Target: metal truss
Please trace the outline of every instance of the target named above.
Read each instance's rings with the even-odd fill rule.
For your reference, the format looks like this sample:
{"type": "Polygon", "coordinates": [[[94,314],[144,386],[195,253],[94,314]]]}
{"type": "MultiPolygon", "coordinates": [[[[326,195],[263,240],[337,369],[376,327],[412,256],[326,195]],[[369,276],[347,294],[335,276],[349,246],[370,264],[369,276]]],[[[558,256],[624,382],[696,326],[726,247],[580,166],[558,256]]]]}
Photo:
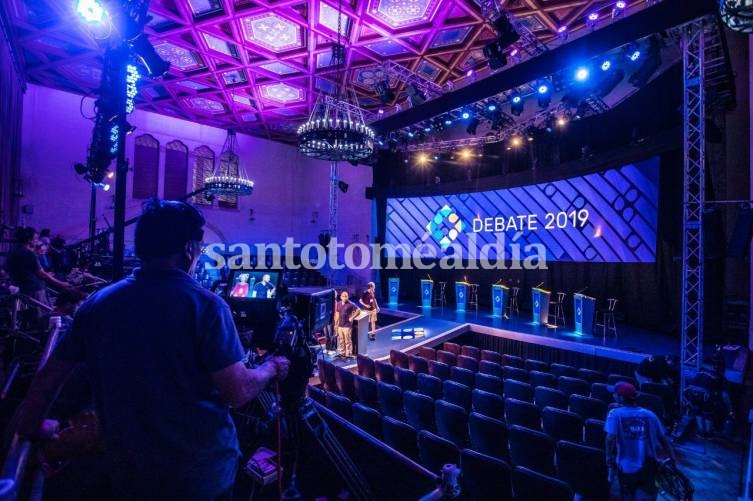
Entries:
{"type": "MultiPolygon", "coordinates": [[[[345,100],[335,98],[329,95],[325,95],[323,101],[326,106],[336,108],[341,111],[346,115],[361,118],[366,123],[374,121],[379,118],[377,114],[361,108],[345,100]]],[[[350,98],[353,102],[357,102],[354,98],[350,98]]]]}
{"type": "Polygon", "coordinates": [[[426,79],[403,66],[391,60],[388,60],[383,63],[382,67],[385,74],[389,76],[394,76],[400,81],[407,85],[412,84],[416,86],[420,91],[426,94],[426,98],[429,99],[443,94],[443,88],[439,85],[426,79]]]}
{"type": "MultiPolygon", "coordinates": [[[[337,234],[338,204],[338,186],[339,166],[338,161],[330,161],[330,175],[329,198],[329,212],[328,229],[330,240],[336,238],[337,234]]],[[[328,287],[334,286],[335,278],[335,270],[331,267],[327,277],[328,287]]]]}
{"type": "Polygon", "coordinates": [[[519,50],[527,54],[531,57],[535,57],[548,50],[548,47],[523,23],[509,12],[503,9],[497,0],[476,0],[481,8],[482,16],[487,19],[490,23],[494,21],[497,16],[502,13],[507,15],[516,32],[520,35],[520,40],[514,44],[519,50]]]}
{"type": "Polygon", "coordinates": [[[682,287],[681,360],[680,395],[683,402],[688,378],[700,369],[703,356],[704,261],[703,242],[703,214],[705,194],[705,66],[705,19],[698,19],[682,26],[682,36],[684,83],[683,87],[684,101],[684,181],[683,226],[682,287]]]}

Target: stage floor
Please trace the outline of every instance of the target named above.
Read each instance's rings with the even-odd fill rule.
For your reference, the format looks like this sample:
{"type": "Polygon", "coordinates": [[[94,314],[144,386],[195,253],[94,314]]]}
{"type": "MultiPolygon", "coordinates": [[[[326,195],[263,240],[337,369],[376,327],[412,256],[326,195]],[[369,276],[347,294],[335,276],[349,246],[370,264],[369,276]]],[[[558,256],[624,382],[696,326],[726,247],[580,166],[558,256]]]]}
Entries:
{"type": "MultiPolygon", "coordinates": [[[[604,337],[599,329],[591,336],[576,334],[572,329],[572,324],[556,328],[533,323],[529,312],[523,312],[508,319],[492,316],[491,311],[482,309],[459,312],[452,307],[423,308],[416,304],[402,303],[394,307],[381,309],[380,315],[393,323],[381,327],[377,321],[376,341],[369,341],[366,354],[375,359],[388,358],[390,350],[395,349],[405,352],[411,352],[423,345],[435,345],[468,332],[475,332],[573,351],[629,362],[637,363],[650,354],[678,354],[680,346],[679,339],[657,332],[652,332],[624,325],[617,324],[617,337],[610,330],[604,337]],[[407,339],[401,337],[412,332],[416,337],[407,339]]],[[[355,366],[355,359],[345,360],[333,357],[333,352],[324,354],[325,358],[345,367],[355,366]]]]}

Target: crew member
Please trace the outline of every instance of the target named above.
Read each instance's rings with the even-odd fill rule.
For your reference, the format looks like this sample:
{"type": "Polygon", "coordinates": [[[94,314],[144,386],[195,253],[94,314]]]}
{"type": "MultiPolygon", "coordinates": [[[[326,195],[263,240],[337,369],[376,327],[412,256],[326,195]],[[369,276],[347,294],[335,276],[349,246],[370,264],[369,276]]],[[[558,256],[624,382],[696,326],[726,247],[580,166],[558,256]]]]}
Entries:
{"type": "Polygon", "coordinates": [[[256,369],[247,369],[242,361],[244,356],[229,307],[219,297],[205,290],[190,275],[201,252],[204,218],[196,209],[182,202],[152,200],[147,202],[135,231],[135,250],[143,265],[133,275],[92,295],[78,310],[71,330],[59,343],[50,361],[37,375],[22,406],[20,434],[33,437],[54,434],[54,427],[39,428],[58,387],[78,364],[83,364],[93,390],[105,448],[105,460],[114,490],[113,497],[125,499],[168,499],[213,500],[232,492],[239,456],[238,438],[229,410],[249,402],[274,379],[286,377],[290,363],[284,357],[274,357],[256,369]]]}
{"type": "Polygon", "coordinates": [[[369,314],[371,329],[369,333],[369,340],[375,340],[375,335],[377,315],[380,310],[375,293],[375,282],[368,282],[367,288],[359,299],[360,304],[362,305],[369,314]]]}
{"type": "Polygon", "coordinates": [[[342,291],[340,296],[341,301],[336,304],[334,319],[337,336],[337,357],[353,358],[352,335],[352,330],[353,322],[360,312],[359,308],[353,303],[349,301],[349,295],[347,291],[342,291]]]}

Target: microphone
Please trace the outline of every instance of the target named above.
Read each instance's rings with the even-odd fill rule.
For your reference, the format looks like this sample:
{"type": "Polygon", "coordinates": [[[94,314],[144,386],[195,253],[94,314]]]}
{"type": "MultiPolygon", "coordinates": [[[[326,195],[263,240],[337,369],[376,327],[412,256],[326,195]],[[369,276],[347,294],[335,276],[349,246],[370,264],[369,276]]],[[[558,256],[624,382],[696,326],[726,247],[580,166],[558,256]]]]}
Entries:
{"type": "Polygon", "coordinates": [[[540,282],[537,286],[533,287],[536,289],[541,287],[545,282],[544,281],[540,282]]]}
{"type": "Polygon", "coordinates": [[[580,294],[587,290],[589,287],[590,286],[586,286],[584,287],[575,293],[576,294],[580,294]]]}

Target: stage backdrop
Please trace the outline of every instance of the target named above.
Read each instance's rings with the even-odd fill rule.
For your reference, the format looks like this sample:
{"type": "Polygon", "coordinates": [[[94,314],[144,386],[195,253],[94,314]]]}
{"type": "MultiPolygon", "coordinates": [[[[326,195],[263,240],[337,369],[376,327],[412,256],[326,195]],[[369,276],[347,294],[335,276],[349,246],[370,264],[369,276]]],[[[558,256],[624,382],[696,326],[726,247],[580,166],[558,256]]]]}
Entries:
{"type": "MultiPolygon", "coordinates": [[[[485,257],[497,260],[500,248],[505,250],[505,259],[515,258],[512,244],[519,244],[521,258],[537,253],[523,250],[530,244],[542,244],[545,250],[547,261],[648,263],[656,260],[657,221],[659,186],[659,157],[592,174],[544,183],[490,191],[426,197],[394,198],[387,199],[386,243],[394,246],[407,245],[411,252],[420,244],[430,246],[437,257],[460,253],[463,259],[485,257]]],[[[401,255],[405,252],[397,249],[392,255],[401,255]]],[[[432,254],[424,247],[422,255],[432,254]]]]}

